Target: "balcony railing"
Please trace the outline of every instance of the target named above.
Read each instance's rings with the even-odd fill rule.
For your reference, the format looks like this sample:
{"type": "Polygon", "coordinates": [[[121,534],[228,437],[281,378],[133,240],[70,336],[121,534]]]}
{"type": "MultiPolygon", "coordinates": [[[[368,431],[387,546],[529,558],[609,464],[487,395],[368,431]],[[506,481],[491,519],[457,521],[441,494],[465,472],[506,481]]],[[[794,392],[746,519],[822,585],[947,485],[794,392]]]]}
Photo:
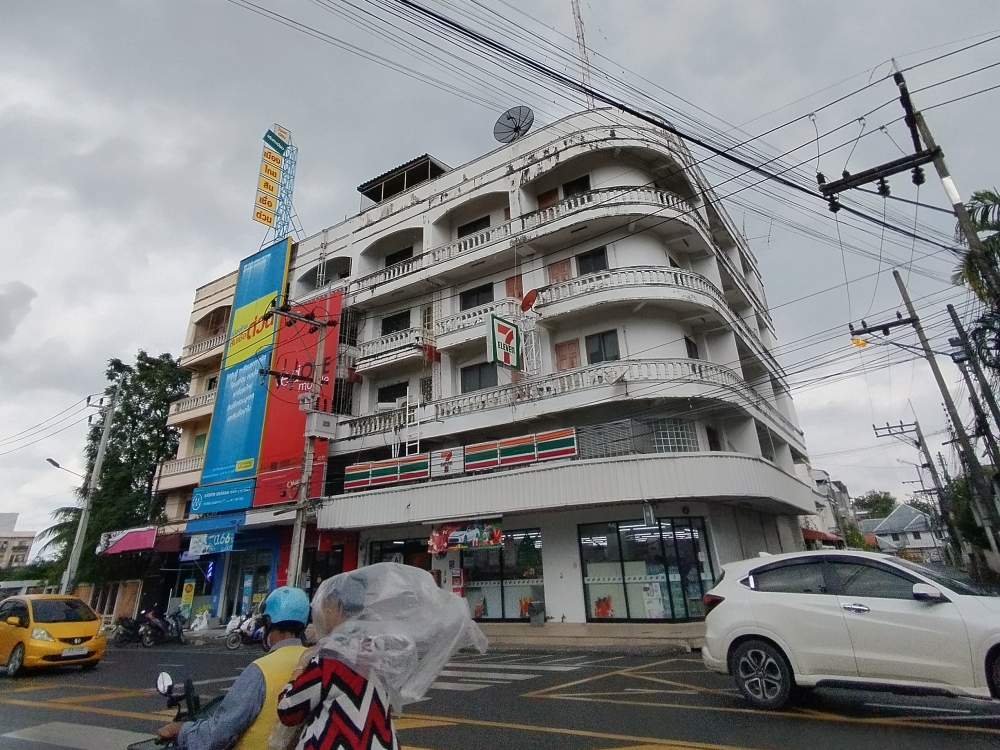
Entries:
{"type": "Polygon", "coordinates": [[[596,189],[570,197],[551,206],[512,219],[468,236],[452,241],[389,267],[355,279],[348,284],[347,292],[351,294],[371,289],[398,278],[491,244],[508,239],[515,235],[531,231],[584,210],[600,206],[611,207],[615,206],[643,204],[656,206],[658,210],[669,208],[691,218],[699,227],[708,232],[708,225],[692,204],[673,193],[653,188],[640,186],[596,189]]]}
{"type": "Polygon", "coordinates": [[[180,474],[195,471],[199,471],[203,468],[204,454],[194,456],[166,461],[160,465],[160,477],[174,476],[180,474]]]}
{"type": "Polygon", "coordinates": [[[610,269],[552,284],[539,290],[537,304],[539,308],[558,302],[607,289],[623,289],[633,287],[663,286],[689,290],[701,293],[711,298],[721,310],[729,313],[728,317],[745,341],[756,348],[759,355],[780,373],[780,369],[773,356],[763,345],[758,331],[751,328],[729,304],[720,289],[702,275],[688,270],[667,267],[639,266],[610,269]]]}
{"type": "MultiPolygon", "coordinates": [[[[772,405],[729,368],[700,360],[682,359],[661,359],[657,360],[631,360],[603,363],[524,380],[518,383],[467,393],[418,406],[403,407],[394,411],[378,413],[347,421],[353,438],[391,431],[408,421],[441,419],[494,409],[510,408],[522,403],[617,383],[659,382],[677,384],[697,384],[710,386],[712,395],[722,395],[727,392],[785,427],[788,432],[802,440],[803,433],[772,405]],[[417,414],[418,409],[431,410],[417,414]]],[[[654,395],[669,395],[669,390],[654,395]]]]}
{"type": "Polygon", "coordinates": [[[382,336],[370,341],[362,342],[358,348],[358,356],[356,364],[359,368],[365,367],[372,360],[393,351],[409,347],[419,347],[429,342],[424,328],[414,327],[382,336]]]}
{"type": "Polygon", "coordinates": [[[170,414],[174,415],[211,405],[215,403],[217,390],[212,390],[195,396],[191,396],[171,403],[170,408],[170,414]]]}
{"type": "Polygon", "coordinates": [[[444,335],[477,327],[484,324],[487,316],[492,315],[511,317],[520,312],[520,301],[510,298],[505,298],[488,304],[462,311],[456,314],[435,321],[434,331],[437,338],[444,335]]]}
{"type": "Polygon", "coordinates": [[[211,337],[184,347],[181,354],[183,358],[194,356],[208,351],[224,344],[227,336],[227,331],[223,331],[211,337]]]}

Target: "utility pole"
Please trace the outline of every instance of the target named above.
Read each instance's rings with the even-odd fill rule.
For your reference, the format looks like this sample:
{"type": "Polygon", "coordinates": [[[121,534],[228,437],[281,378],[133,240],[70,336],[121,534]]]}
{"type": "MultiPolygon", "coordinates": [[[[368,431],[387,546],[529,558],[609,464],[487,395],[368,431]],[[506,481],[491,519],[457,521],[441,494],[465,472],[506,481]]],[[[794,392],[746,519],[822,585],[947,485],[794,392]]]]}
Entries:
{"type": "Polygon", "coordinates": [[[73,545],[67,567],[63,574],[61,593],[65,595],[71,593],[74,584],[83,545],[85,538],[94,495],[96,493],[106,448],[108,442],[115,413],[119,389],[117,386],[111,397],[109,404],[104,413],[104,423],[102,435],[91,473],[90,473],[73,545]]]}
{"type": "Polygon", "coordinates": [[[976,424],[977,428],[972,437],[983,437],[987,445],[987,451],[993,466],[1000,466],[1000,449],[993,434],[988,420],[969,373],[969,369],[965,360],[956,360],[955,362],[962,374],[966,385],[969,391],[969,399],[976,417],[976,424]]]}
{"type": "MultiPolygon", "coordinates": [[[[295,514],[287,575],[287,585],[297,587],[301,586],[301,576],[307,518],[309,507],[309,497],[315,450],[315,437],[307,432],[304,438],[304,446],[301,472],[296,499],[295,514]]],[[[300,410],[310,413],[318,410],[323,380],[325,339],[329,328],[338,326],[338,321],[329,321],[329,296],[326,301],[327,308],[324,320],[317,320],[314,313],[299,314],[292,312],[288,304],[272,308],[271,314],[289,319],[286,326],[297,322],[309,323],[311,327],[310,332],[315,332],[319,329],[309,393],[299,395],[300,410]]],[[[268,370],[261,370],[261,375],[288,376],[268,370]]],[[[303,376],[293,376],[298,380],[304,380],[303,376]]]]}
{"type": "Polygon", "coordinates": [[[1000,428],[1000,408],[989,382],[983,372],[979,358],[953,305],[949,304],[947,308],[958,335],[958,341],[956,345],[963,349],[980,386],[979,390],[987,404],[995,424],[1000,428]]]}

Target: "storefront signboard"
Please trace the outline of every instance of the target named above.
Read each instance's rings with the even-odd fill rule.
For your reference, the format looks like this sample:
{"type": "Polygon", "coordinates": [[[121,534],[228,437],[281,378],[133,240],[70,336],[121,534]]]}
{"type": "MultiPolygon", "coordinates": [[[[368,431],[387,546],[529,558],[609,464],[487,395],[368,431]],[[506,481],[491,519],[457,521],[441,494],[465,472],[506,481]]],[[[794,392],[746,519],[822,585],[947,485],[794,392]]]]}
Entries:
{"type": "Polygon", "coordinates": [[[345,490],[360,489],[366,488],[370,486],[371,472],[371,463],[365,463],[347,466],[345,472],[345,490]]]}
{"type": "Polygon", "coordinates": [[[254,496],[255,482],[254,478],[241,481],[201,487],[197,487],[193,490],[191,504],[191,513],[198,514],[240,510],[250,507],[254,496]]]}
{"type": "Polygon", "coordinates": [[[523,369],[521,337],[520,329],[516,324],[494,315],[490,315],[490,326],[487,333],[487,361],[515,370],[523,369]]]}
{"type": "Polygon", "coordinates": [[[183,584],[182,594],[180,608],[181,613],[186,619],[190,619],[191,616],[196,584],[196,579],[191,578],[185,580],[183,584]]]}
{"type": "Polygon", "coordinates": [[[458,475],[464,473],[465,469],[465,449],[462,447],[453,448],[430,453],[430,472],[432,477],[446,477],[458,475]]]}
{"type": "Polygon", "coordinates": [[[429,454],[417,454],[398,459],[399,467],[398,481],[408,481],[429,478],[430,474],[429,454]]]}
{"type": "Polygon", "coordinates": [[[372,486],[394,483],[399,481],[399,463],[398,459],[391,459],[383,461],[375,462],[371,463],[371,475],[370,482],[372,486]]]}
{"type": "Polygon", "coordinates": [[[577,446],[575,428],[569,428],[536,434],[535,439],[538,461],[560,458],[577,456],[577,446]]]}
{"type": "Polygon", "coordinates": [[[450,550],[498,548],[503,546],[502,523],[501,519],[463,521],[447,523],[432,527],[428,548],[429,553],[445,552],[450,550]]]}
{"type": "Polygon", "coordinates": [[[477,471],[495,468],[499,465],[499,455],[498,444],[495,440],[490,442],[477,444],[466,446],[465,453],[465,471],[477,471]]]}
{"type": "Polygon", "coordinates": [[[499,461],[501,466],[535,462],[536,456],[535,435],[531,435],[498,441],[499,461]]]}
{"type": "Polygon", "coordinates": [[[230,531],[212,533],[191,535],[189,550],[190,555],[198,556],[231,551],[233,548],[235,536],[235,532],[230,531]]]}

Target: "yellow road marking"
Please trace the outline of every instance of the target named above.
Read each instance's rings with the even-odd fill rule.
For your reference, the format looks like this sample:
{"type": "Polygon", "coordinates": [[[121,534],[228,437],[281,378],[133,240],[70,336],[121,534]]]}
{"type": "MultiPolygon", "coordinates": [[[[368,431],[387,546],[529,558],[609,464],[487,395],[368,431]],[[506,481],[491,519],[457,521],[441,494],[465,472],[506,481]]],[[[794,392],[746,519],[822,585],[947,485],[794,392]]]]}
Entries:
{"type": "Polygon", "coordinates": [[[523,694],[527,698],[542,697],[554,691],[614,676],[628,675],[637,670],[644,669],[676,661],[678,659],[666,659],[639,666],[623,668],[623,669],[592,676],[523,694]]]}
{"type": "Polygon", "coordinates": [[[686,683],[649,676],[635,672],[628,675],[629,677],[641,679],[660,684],[664,684],[676,687],[682,687],[700,693],[725,696],[726,697],[733,697],[732,692],[724,690],[711,688],[707,688],[686,683]]]}
{"type": "Polygon", "coordinates": [[[51,702],[62,704],[83,703],[87,703],[97,701],[141,697],[147,695],[147,691],[129,690],[110,692],[98,695],[89,695],[58,698],[51,699],[51,702]]]}
{"type": "Polygon", "coordinates": [[[408,716],[403,716],[393,720],[393,725],[397,731],[404,730],[426,728],[452,726],[448,722],[436,720],[420,719],[412,718],[408,716]]]}
{"type": "Polygon", "coordinates": [[[20,705],[28,707],[52,709],[62,711],[72,711],[145,720],[162,723],[163,717],[152,714],[124,711],[50,701],[30,701],[18,699],[0,698],[0,704],[20,705]]]}
{"type": "Polygon", "coordinates": [[[554,734],[643,744],[638,747],[666,748],[670,750],[753,750],[746,747],[689,742],[652,737],[634,736],[558,727],[552,727],[452,717],[425,715],[427,716],[411,715],[411,718],[420,718],[457,724],[503,729],[510,729],[530,732],[554,734]]]}

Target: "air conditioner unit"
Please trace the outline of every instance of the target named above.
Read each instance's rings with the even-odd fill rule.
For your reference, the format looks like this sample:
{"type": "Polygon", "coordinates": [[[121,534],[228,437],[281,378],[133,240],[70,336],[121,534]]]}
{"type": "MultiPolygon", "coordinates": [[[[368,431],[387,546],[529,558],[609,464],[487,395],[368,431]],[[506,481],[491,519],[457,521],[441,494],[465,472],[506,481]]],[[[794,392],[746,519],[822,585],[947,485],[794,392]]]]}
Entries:
{"type": "Polygon", "coordinates": [[[381,412],[395,411],[398,408],[396,402],[380,402],[376,404],[375,411],[380,413],[381,412]]]}
{"type": "Polygon", "coordinates": [[[408,406],[409,398],[408,396],[404,396],[396,399],[395,404],[395,408],[399,409],[400,408],[404,408],[408,406]]]}

